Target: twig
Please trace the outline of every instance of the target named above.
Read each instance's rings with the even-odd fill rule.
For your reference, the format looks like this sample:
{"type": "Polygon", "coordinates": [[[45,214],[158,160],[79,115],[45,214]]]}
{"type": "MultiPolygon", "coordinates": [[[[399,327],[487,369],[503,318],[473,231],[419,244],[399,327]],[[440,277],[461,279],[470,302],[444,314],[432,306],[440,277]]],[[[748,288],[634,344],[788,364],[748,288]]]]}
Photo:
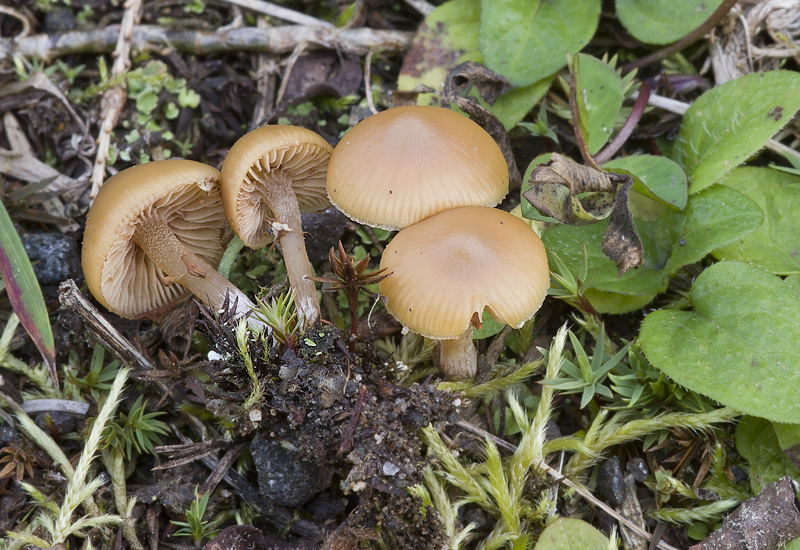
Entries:
{"type": "Polygon", "coordinates": [[[135,25],[138,21],[141,4],[141,0],[127,0],[123,17],[119,29],[119,33],[114,54],[115,59],[112,68],[111,75],[112,79],[118,79],[119,83],[106,90],[101,101],[101,122],[97,142],[96,158],[92,172],[90,198],[94,198],[101,187],[105,178],[105,171],[108,152],[112,133],[118,121],[127,98],[127,91],[125,80],[121,77],[131,66],[130,55],[132,35],[135,25]]]}
{"type": "MultiPolygon", "coordinates": [[[[221,32],[185,30],[159,26],[137,25],[134,29],[131,41],[131,51],[138,52],[148,48],[169,46],[180,52],[198,55],[210,55],[241,51],[247,51],[279,55],[290,53],[302,41],[317,44],[349,54],[364,55],[373,47],[387,53],[400,53],[409,48],[413,37],[412,32],[385,30],[376,30],[367,28],[339,29],[326,27],[288,26],[265,28],[245,27],[221,32]]],[[[75,31],[57,35],[42,34],[21,38],[0,38],[0,60],[7,59],[14,53],[30,58],[51,61],[55,58],[71,54],[106,53],[114,49],[119,33],[119,26],[114,25],[89,31],[75,31]]]]}
{"type": "MultiPolygon", "coordinates": [[[[275,104],[276,92],[276,79],[277,65],[276,61],[272,56],[265,54],[259,54],[257,57],[257,65],[255,74],[257,97],[250,124],[251,128],[256,128],[260,121],[264,120],[272,110],[275,104]]],[[[258,28],[269,28],[264,17],[259,17],[257,21],[258,28]]]]}
{"type": "Polygon", "coordinates": [[[405,3],[410,6],[424,16],[428,16],[436,7],[424,0],[404,0],[405,3]]]}
{"type": "Polygon", "coordinates": [[[305,51],[309,44],[307,41],[304,40],[299,42],[293,50],[286,62],[286,67],[282,76],[281,83],[276,96],[275,103],[279,105],[282,102],[284,94],[289,82],[289,78],[294,67],[301,54],[305,51]]]}
{"type": "Polygon", "coordinates": [[[364,79],[365,93],[370,111],[374,114],[377,114],[378,112],[374,104],[371,82],[371,65],[374,52],[374,48],[371,48],[367,54],[365,61],[364,74],[364,79]]]}
{"type": "MultiPolygon", "coordinates": [[[[590,503],[599,508],[640,536],[648,540],[652,540],[652,536],[647,532],[626,518],[622,516],[613,509],[598,499],[582,486],[572,481],[568,478],[560,474],[555,470],[543,462],[539,462],[535,467],[544,471],[550,475],[557,483],[561,483],[570,488],[580,495],[590,503]]],[[[486,431],[481,428],[463,420],[456,422],[457,426],[470,432],[485,438],[491,439],[497,445],[511,452],[516,452],[517,447],[486,431]]],[[[658,541],[657,547],[663,550],[678,550],[678,549],[662,541],[658,541]]]]}
{"type": "Polygon", "coordinates": [[[74,281],[70,279],[61,283],[59,290],[59,300],[61,304],[80,316],[88,327],[103,344],[108,349],[121,360],[124,364],[133,365],[139,370],[155,370],[154,365],[105,319],[80,291],[74,281]]]}
{"type": "Polygon", "coordinates": [[[228,449],[204,483],[202,489],[202,493],[213,492],[234,463],[248,446],[248,442],[242,442],[228,449]]]}
{"type": "Polygon", "coordinates": [[[731,9],[736,4],[737,0],[724,0],[702,25],[687,35],[677,42],[653,53],[626,64],[622,66],[621,71],[623,75],[635,69],[644,67],[650,64],[664,59],[679,51],[700,39],[713,29],[719,22],[731,9]]]}
{"type": "Polygon", "coordinates": [[[309,26],[317,26],[333,28],[335,26],[326,21],[282,7],[276,5],[262,0],[222,0],[225,2],[253,11],[292,23],[309,26]]]}
{"type": "Polygon", "coordinates": [[[0,12],[10,16],[16,19],[21,22],[22,28],[18,34],[17,34],[16,38],[24,37],[29,35],[32,27],[29,19],[21,12],[15,9],[8,6],[4,6],[0,5],[0,12]]]}

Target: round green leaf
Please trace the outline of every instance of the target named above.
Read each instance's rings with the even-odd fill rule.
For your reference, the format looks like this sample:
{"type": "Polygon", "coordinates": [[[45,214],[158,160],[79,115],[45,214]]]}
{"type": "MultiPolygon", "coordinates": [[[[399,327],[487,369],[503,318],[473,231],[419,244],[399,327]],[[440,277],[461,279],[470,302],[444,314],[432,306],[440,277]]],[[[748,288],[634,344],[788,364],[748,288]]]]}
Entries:
{"type": "Polygon", "coordinates": [[[750,74],[728,82],[703,94],[690,106],[683,119],[673,150],[674,159],[686,170],[690,180],[689,194],[695,193],[717,182],[726,174],[741,164],[765,145],[767,141],[789,122],[800,107],[800,74],[789,71],[770,71],[770,72],[750,74]]]}
{"type": "Polygon", "coordinates": [[[748,474],[753,494],[759,494],[763,488],[785,476],[800,480],[800,471],[784,453],[780,446],[773,424],[766,419],[746,416],[738,424],[735,435],[736,449],[742,457],[748,461],[749,465],[748,474]]]}
{"type": "Polygon", "coordinates": [[[503,75],[515,86],[526,86],[551,75],[566,65],[567,55],[579,52],[591,39],[597,27],[601,4],[600,0],[481,0],[481,10],[479,40],[485,63],[489,68],[503,75]]]}
{"type": "Polygon", "coordinates": [[[650,362],[681,385],[710,397],[738,411],[780,422],[800,423],[800,354],[796,345],[800,338],[800,298],[778,277],[740,262],[724,261],[709,267],[696,280],[688,296],[695,311],[658,310],[647,316],[642,325],[640,335],[641,347],[650,362]]]}
{"type": "Polygon", "coordinates": [[[616,0],[617,15],[625,28],[639,41],[649,44],[668,44],[678,40],[700,26],[715,10],[723,0],[616,0]]]}
{"type": "Polygon", "coordinates": [[[541,534],[533,550],[575,550],[602,549],[608,547],[608,539],[598,530],[583,520],[571,518],[560,518],[550,523],[541,534]]]}
{"type": "Polygon", "coordinates": [[[555,252],[574,274],[581,272],[585,242],[589,270],[594,276],[592,286],[593,290],[629,295],[650,295],[663,292],[667,285],[667,277],[683,266],[700,260],[716,249],[756,229],[762,222],[762,217],[756,204],[738,192],[723,186],[716,186],[691,197],[682,213],[670,209],[656,222],[635,221],[644,249],[644,265],[636,270],[630,270],[620,277],[614,263],[603,254],[601,244],[607,222],[584,226],[554,226],[547,230],[542,237],[546,248],[555,252]]]}
{"type": "Polygon", "coordinates": [[[764,223],[755,231],[744,236],[740,239],[715,251],[714,255],[718,258],[734,259],[750,263],[776,274],[800,273],[800,218],[797,214],[800,210],[800,177],[780,171],[765,168],[743,167],[730,172],[720,183],[735,189],[755,202],[761,209],[765,217],[764,223]]]}
{"type": "Polygon", "coordinates": [[[623,101],[623,90],[622,81],[618,74],[607,64],[597,58],[583,54],[578,54],[578,87],[577,91],[578,99],[584,103],[586,109],[589,152],[594,155],[604,146],[612,132],[623,101]]]}
{"type": "MultiPolygon", "coordinates": [[[[484,62],[478,43],[478,31],[480,23],[480,0],[450,0],[433,10],[419,27],[403,63],[398,79],[398,90],[411,91],[420,86],[430,88],[436,92],[420,94],[417,103],[424,105],[438,105],[446,76],[455,66],[466,61],[484,62]]],[[[482,105],[493,113],[507,129],[512,127],[531,111],[534,105],[543,97],[550,85],[552,79],[546,78],[525,86],[513,88],[498,98],[491,106],[482,101],[482,105]]]]}
{"type": "Polygon", "coordinates": [[[686,175],[682,168],[676,163],[664,157],[649,155],[637,155],[615,159],[604,164],[603,168],[610,171],[623,170],[635,178],[634,190],[646,196],[681,211],[687,206],[688,193],[686,175]]]}

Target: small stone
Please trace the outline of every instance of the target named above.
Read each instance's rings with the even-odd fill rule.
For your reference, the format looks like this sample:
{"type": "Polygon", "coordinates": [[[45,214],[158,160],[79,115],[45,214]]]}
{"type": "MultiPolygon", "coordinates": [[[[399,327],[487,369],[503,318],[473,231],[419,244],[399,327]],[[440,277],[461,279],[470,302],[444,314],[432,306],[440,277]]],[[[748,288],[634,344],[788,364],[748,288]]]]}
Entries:
{"type": "Polygon", "coordinates": [[[393,476],[400,472],[400,468],[391,462],[386,462],[383,466],[383,471],[384,475],[389,476],[393,476]]]}
{"type": "Polygon", "coordinates": [[[623,502],[625,498],[625,488],[619,457],[611,457],[603,462],[599,468],[597,480],[597,488],[606,501],[615,506],[620,506],[623,502]]]}
{"type": "Polygon", "coordinates": [[[319,461],[310,461],[302,459],[299,453],[287,449],[277,443],[265,440],[258,435],[253,441],[250,448],[258,473],[260,491],[263,496],[278,504],[289,507],[296,507],[304,504],[331,484],[333,473],[328,467],[319,461]]]}
{"type": "Polygon", "coordinates": [[[328,260],[329,249],[336,247],[343,234],[348,218],[333,206],[321,212],[314,214],[307,214],[302,216],[302,224],[309,261],[314,265],[325,264],[328,260]]]}
{"type": "Polygon", "coordinates": [[[650,474],[649,469],[644,459],[640,457],[633,457],[627,464],[627,469],[633,476],[637,482],[644,482],[650,474]]]}
{"type": "Polygon", "coordinates": [[[82,273],[79,259],[80,255],[76,241],[72,238],[62,234],[52,233],[44,234],[27,234],[20,237],[30,260],[34,265],[34,272],[40,284],[45,285],[55,285],[67,279],[80,277],[82,273]]]}

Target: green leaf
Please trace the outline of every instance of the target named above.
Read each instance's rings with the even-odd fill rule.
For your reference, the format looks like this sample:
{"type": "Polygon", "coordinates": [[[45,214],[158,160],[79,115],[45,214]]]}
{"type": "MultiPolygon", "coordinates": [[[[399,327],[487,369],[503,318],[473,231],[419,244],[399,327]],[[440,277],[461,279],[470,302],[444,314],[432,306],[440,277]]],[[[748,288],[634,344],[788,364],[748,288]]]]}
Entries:
{"type": "Polygon", "coordinates": [[[733,259],[747,262],[776,274],[800,273],[800,218],[796,215],[800,208],[800,177],[772,169],[752,167],[742,167],[731,172],[720,183],[735,189],[757,203],[765,217],[764,223],[755,231],[730,244],[715,251],[714,255],[719,258],[733,259]]]}
{"type": "Polygon", "coordinates": [[[748,473],[753,494],[759,494],[764,487],[785,476],[800,480],[800,471],[782,451],[772,423],[767,420],[750,416],[746,416],[740,420],[735,436],[736,448],[740,455],[748,461],[749,465],[748,473]]]}
{"type": "MultiPolygon", "coordinates": [[[[410,91],[420,86],[431,88],[435,93],[419,94],[418,104],[429,105],[438,105],[445,78],[452,68],[466,61],[483,62],[483,54],[479,51],[478,32],[480,21],[480,0],[450,0],[433,10],[418,29],[411,46],[404,60],[398,79],[398,90],[410,91]]],[[[494,105],[490,106],[481,100],[481,104],[496,116],[507,129],[512,127],[531,111],[534,105],[543,97],[550,85],[552,79],[546,78],[522,87],[515,87],[498,98],[494,105]]]]}
{"type": "Polygon", "coordinates": [[[743,195],[727,187],[717,186],[691,197],[683,212],[668,210],[657,222],[635,221],[644,249],[644,266],[627,272],[618,278],[616,265],[602,253],[601,244],[606,222],[585,226],[554,226],[547,230],[542,237],[545,246],[560,257],[572,273],[580,273],[583,262],[583,243],[586,243],[589,273],[594,275],[591,292],[585,294],[597,311],[620,313],[637,309],[643,306],[646,299],[666,290],[668,277],[683,266],[700,260],[718,248],[757,228],[762,222],[758,206],[743,195]],[[614,301],[610,295],[597,295],[594,291],[640,297],[639,299],[614,301]]]}
{"type": "Polygon", "coordinates": [[[495,320],[488,311],[484,310],[482,314],[482,327],[479,331],[477,328],[473,328],[473,339],[485,339],[496,335],[500,333],[506,325],[495,320]]]}
{"type": "Polygon", "coordinates": [[[590,41],[597,27],[601,4],[600,0],[481,0],[480,29],[479,36],[480,46],[487,66],[506,77],[514,86],[525,86],[541,80],[555,73],[567,64],[567,55],[577,53],[590,41]]]}
{"type": "Polygon", "coordinates": [[[609,65],[594,57],[583,54],[578,54],[578,65],[577,100],[583,102],[586,109],[589,151],[593,156],[604,146],[612,132],[623,102],[623,90],[622,81],[618,74],[609,65]]]}
{"type": "Polygon", "coordinates": [[[716,9],[723,0],[671,0],[667,2],[662,0],[616,0],[616,8],[618,17],[627,31],[639,41],[649,44],[667,44],[677,41],[701,25],[716,9]]]}
{"type": "Polygon", "coordinates": [[[649,155],[634,155],[636,156],[621,157],[608,162],[603,165],[603,169],[611,171],[621,171],[634,177],[635,181],[633,189],[643,195],[658,201],[675,209],[682,210],[687,206],[688,192],[686,174],[678,164],[664,157],[649,155]]]}
{"type": "Polygon", "coordinates": [[[703,94],[690,106],[683,119],[673,151],[674,159],[686,170],[690,180],[689,194],[695,193],[717,182],[726,174],[741,164],[765,145],[767,141],[788,123],[800,107],[800,74],[788,71],[770,71],[770,72],[750,74],[728,82],[703,94]]]}
{"type": "Polygon", "coordinates": [[[54,341],[49,318],[42,292],[25,249],[3,204],[0,201],[0,270],[9,300],[15,313],[38,349],[56,385],[58,385],[55,357],[54,341]]]}
{"type": "Polygon", "coordinates": [[[149,115],[156,107],[158,103],[158,95],[154,90],[149,89],[136,96],[136,109],[140,114],[149,115]]]}
{"type": "Polygon", "coordinates": [[[655,311],[646,317],[641,327],[640,338],[642,350],[652,364],[680,384],[741,412],[781,422],[800,423],[800,358],[796,344],[800,339],[800,298],[781,279],[762,270],[734,261],[724,261],[709,267],[696,280],[688,296],[695,311],[655,311]]]}
{"type": "Polygon", "coordinates": [[[608,539],[598,530],[583,520],[568,518],[559,518],[549,524],[541,534],[533,550],[570,550],[603,549],[608,547],[608,539]]]}

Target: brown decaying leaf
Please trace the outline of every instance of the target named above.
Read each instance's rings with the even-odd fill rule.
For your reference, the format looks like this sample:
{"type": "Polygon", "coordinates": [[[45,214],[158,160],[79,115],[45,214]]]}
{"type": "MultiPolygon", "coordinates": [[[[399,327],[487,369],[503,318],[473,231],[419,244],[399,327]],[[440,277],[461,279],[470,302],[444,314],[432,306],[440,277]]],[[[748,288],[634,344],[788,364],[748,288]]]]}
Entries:
{"type": "Polygon", "coordinates": [[[508,80],[500,74],[490,70],[479,63],[472,61],[467,61],[456,66],[450,71],[445,80],[443,88],[444,97],[460,96],[470,85],[474,85],[481,97],[491,105],[503,94],[509,91],[512,87],[508,80]]]}
{"type": "Polygon", "coordinates": [[[632,268],[639,268],[643,263],[643,246],[632,216],[629,206],[629,193],[634,181],[630,176],[623,176],[624,180],[618,189],[614,206],[609,220],[609,224],[602,240],[602,249],[605,255],[614,261],[618,270],[618,276],[622,276],[627,271],[632,268]]]}
{"type": "Polygon", "coordinates": [[[790,477],[785,477],[765,487],[758,496],[745,502],[725,519],[723,526],[700,543],[691,547],[690,550],[769,550],[781,547],[800,536],[800,513],[796,496],[797,485],[790,477]]]}
{"type": "Polygon", "coordinates": [[[522,195],[540,212],[568,225],[583,225],[593,223],[610,216],[608,228],[605,233],[602,246],[605,254],[616,264],[620,276],[629,269],[641,267],[643,260],[643,246],[631,214],[629,204],[629,192],[634,180],[630,176],[606,172],[582,165],[555,152],[549,162],[535,166],[530,178],[531,188],[522,195]]]}

